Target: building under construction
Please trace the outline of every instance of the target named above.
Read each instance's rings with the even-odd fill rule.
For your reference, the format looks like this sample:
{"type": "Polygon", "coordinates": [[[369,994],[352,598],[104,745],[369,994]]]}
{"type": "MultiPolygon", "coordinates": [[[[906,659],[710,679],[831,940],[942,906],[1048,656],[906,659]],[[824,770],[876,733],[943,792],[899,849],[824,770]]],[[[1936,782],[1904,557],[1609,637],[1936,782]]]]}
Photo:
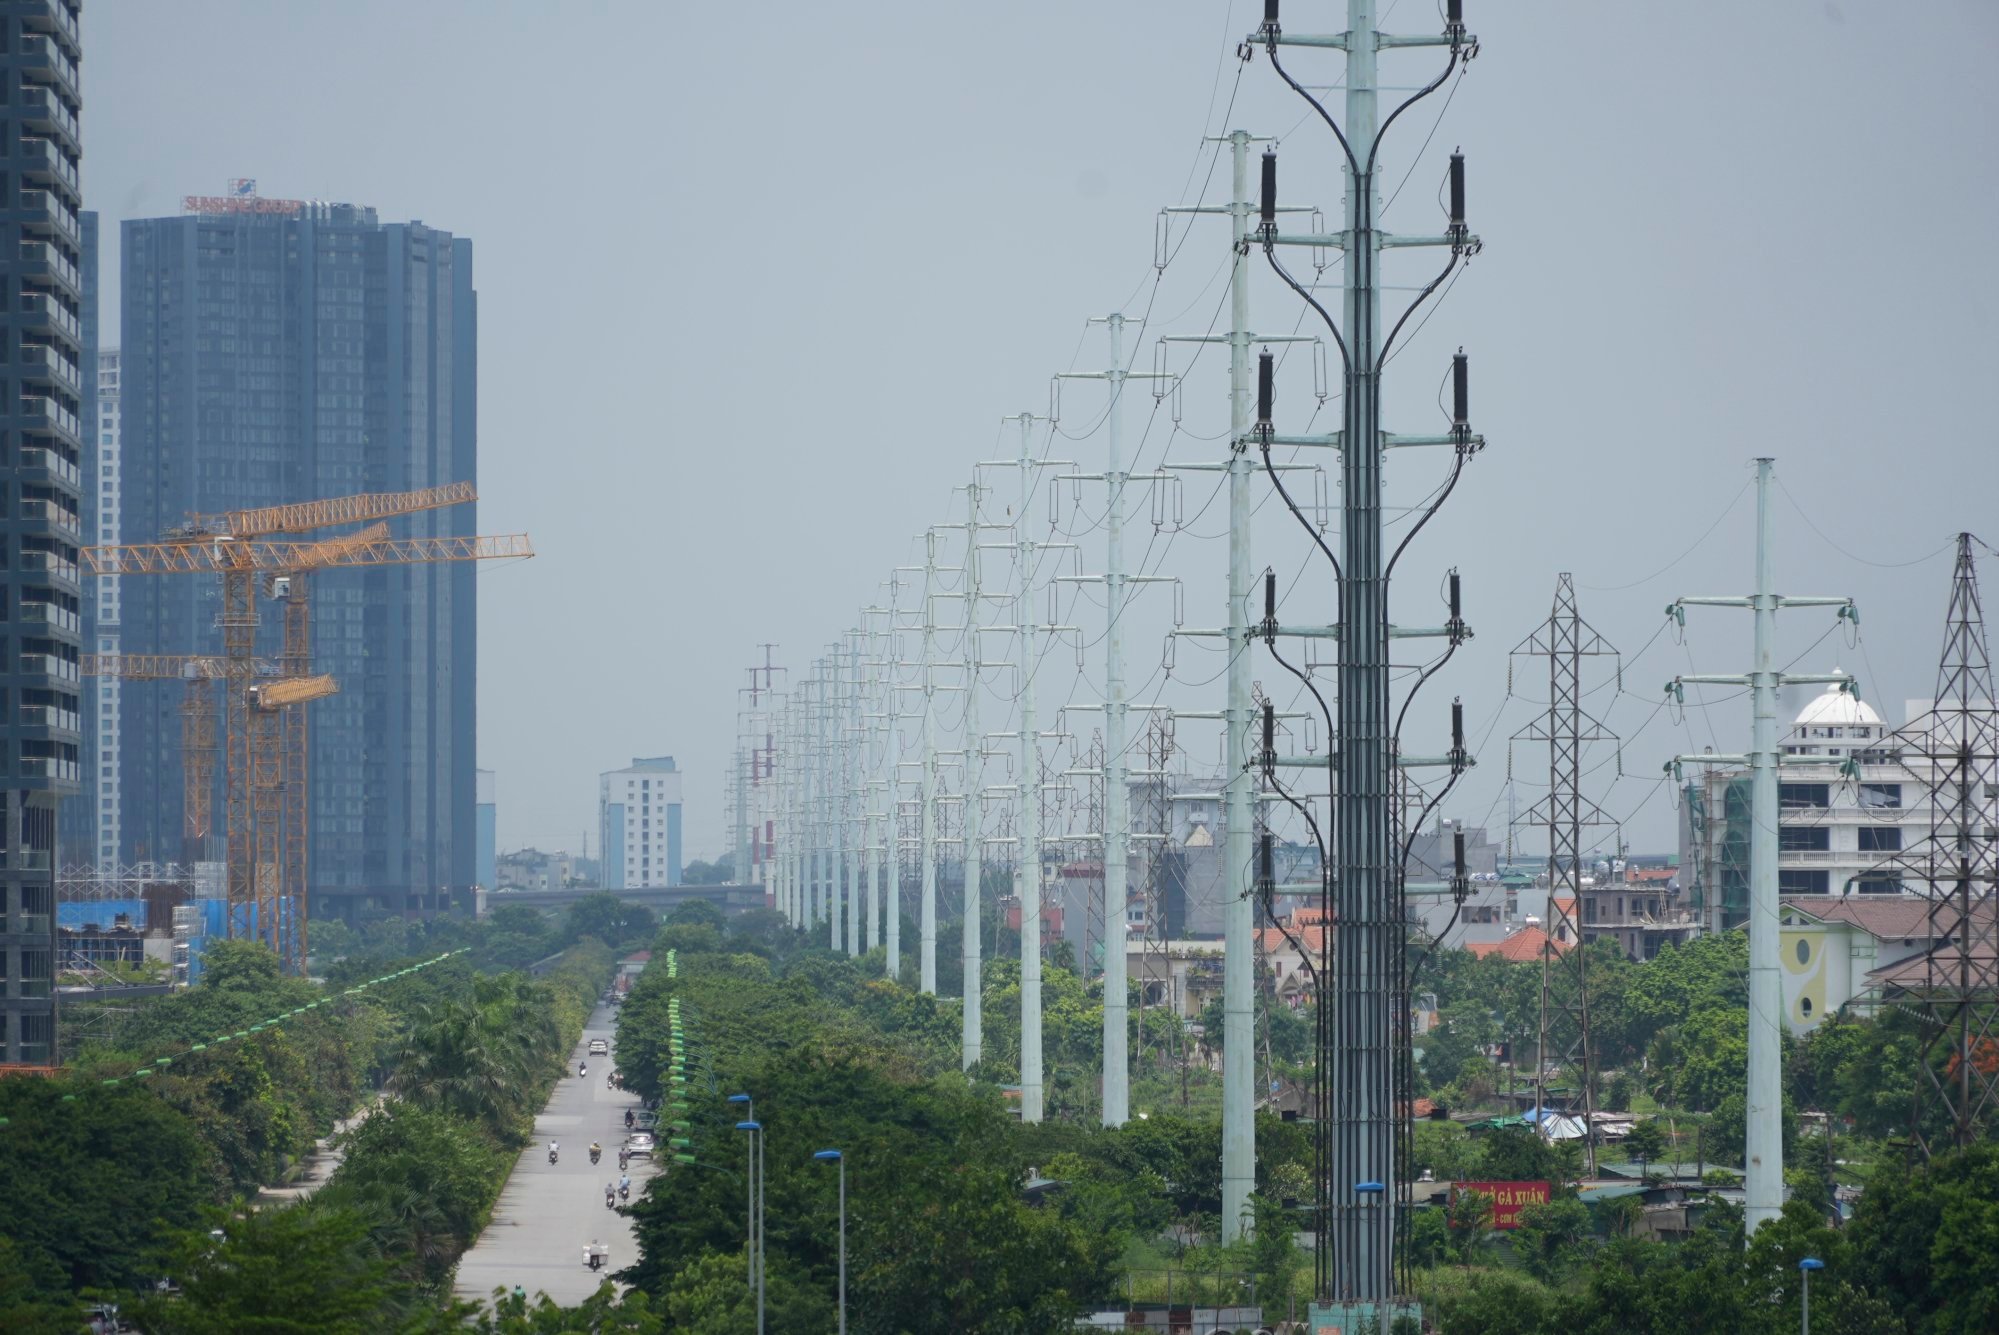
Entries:
{"type": "MultiPolygon", "coordinates": [[[[127,542],[157,538],[186,523],[188,516],[476,480],[476,330],[471,241],[421,224],[384,223],[367,207],[259,197],[247,181],[226,195],[191,194],[179,215],[122,224],[123,483],[118,531],[127,542]]],[[[475,882],[475,596],[472,567],[452,562],[333,570],[314,577],[314,668],[338,682],[338,692],[314,703],[307,765],[313,914],[347,916],[439,910],[475,882]]],[[[222,861],[226,821],[214,822],[206,848],[184,848],[182,688],[175,682],[136,681],[124,688],[117,765],[124,802],[122,861],[222,861]]],[[[122,643],[129,652],[203,656],[221,651],[223,606],[218,578],[124,578],[122,643]]],[[[464,503],[395,519],[394,536],[447,540],[475,534],[476,506],[464,503]]],[[[255,653],[274,662],[283,650],[283,616],[266,600],[253,633],[255,653]]],[[[224,812],[224,766],[213,767],[209,802],[224,812]]]]}

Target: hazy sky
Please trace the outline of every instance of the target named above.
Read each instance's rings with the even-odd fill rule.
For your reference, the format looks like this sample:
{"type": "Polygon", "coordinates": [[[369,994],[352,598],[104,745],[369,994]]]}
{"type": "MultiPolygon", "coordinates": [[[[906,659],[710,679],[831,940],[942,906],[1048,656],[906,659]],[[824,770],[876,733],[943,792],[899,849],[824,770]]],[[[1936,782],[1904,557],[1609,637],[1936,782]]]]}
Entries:
{"type": "MultiPolygon", "coordinates": [[[[1159,335],[1206,333],[1223,294],[1226,224],[1200,221],[1154,283],[1156,211],[1228,188],[1199,139],[1229,127],[1280,137],[1285,201],[1339,210],[1338,150],[1261,58],[1239,67],[1233,47],[1261,14],[1253,0],[1015,0],[1008,4],[304,3],[94,0],[85,8],[85,194],[107,228],[252,175],[266,194],[356,202],[473,238],[480,303],[481,529],[533,534],[537,560],[481,573],[480,765],[499,771],[501,847],[594,845],[596,774],[639,755],[674,754],[687,772],[688,855],[722,852],[721,790],[744,669],[768,640],[797,668],[851,621],[928,524],[958,519],[973,462],[995,456],[1002,413],[1047,410],[1051,373],[1105,363],[1089,315],[1153,312],[1135,357],[1147,369],[1159,335]]],[[[1392,230],[1436,231],[1445,154],[1467,153],[1471,221],[1486,247],[1390,367],[1388,426],[1431,432],[1451,351],[1471,355],[1474,423],[1491,442],[1397,575],[1397,619],[1434,622],[1436,582],[1458,565],[1477,636],[1419,703],[1420,745],[1435,745],[1451,694],[1463,695],[1483,760],[1447,814],[1503,819],[1507,737],[1531,716],[1545,664],[1522,664],[1509,702],[1506,654],[1546,615],[1557,571],[1574,571],[1586,617],[1627,655],[1624,689],[1592,697],[1626,743],[1623,779],[1593,793],[1641,850],[1670,847],[1674,796],[1652,782],[1671,750],[1747,741],[1739,699],[1681,721],[1654,706],[1673,673],[1747,668],[1747,615],[1692,612],[1685,647],[1657,630],[1675,593],[1746,592],[1752,576],[1748,459],[1778,456],[1777,569],[1785,592],[1854,595],[1864,615],[1858,644],[1813,610],[1786,614],[1782,643],[1801,670],[1851,669],[1894,722],[1933,678],[1953,532],[1998,533],[1990,396],[1999,282],[1983,246],[1998,207],[1999,9],[1990,4],[1695,0],[1669,6],[1471,0],[1467,15],[1485,47],[1439,121],[1442,92],[1408,113],[1385,149],[1392,230]]],[[[1189,624],[1220,621],[1221,511],[1202,511],[1213,477],[1183,484],[1184,530],[1157,536],[1141,516],[1129,545],[1183,585],[1189,624]]],[[[1228,406],[1212,352],[1187,375],[1179,424],[1135,390],[1126,413],[1143,464],[1218,457],[1228,406]]],[[[1172,595],[1154,592],[1132,616],[1131,675],[1154,699],[1217,708],[1219,658],[1182,646],[1170,681],[1157,668],[1172,595]]],[[[1283,572],[1286,620],[1331,616],[1330,586],[1286,513],[1258,511],[1256,560],[1283,572]]],[[[1055,455],[1102,466],[1101,390],[1068,390],[1055,455]]],[[[1391,458],[1391,505],[1413,504],[1437,483],[1443,458],[1391,458]]],[[[1261,333],[1294,329],[1300,304],[1259,270],[1252,312],[1261,333]]],[[[1278,426],[1301,430],[1313,407],[1306,356],[1285,366],[1278,426]]],[[[1338,0],[1289,0],[1289,29],[1343,28],[1338,0]]],[[[1430,0],[1383,1],[1390,31],[1438,27],[1430,0]]],[[[1102,541],[1064,493],[1058,521],[1098,569],[1102,541]]],[[[1386,83],[1426,80],[1441,58],[1429,51],[1384,58],[1386,83]]],[[[1336,82],[1339,57],[1290,51],[1286,63],[1315,86],[1336,82]]],[[[1513,755],[1524,808],[1547,757],[1522,746],[1513,755]]],[[[1426,282],[1434,256],[1392,261],[1390,284],[1426,282]]],[[[1086,675],[1043,692],[1049,707],[1095,697],[1086,675]]],[[[116,340],[115,246],[107,245],[106,337],[116,340]]],[[[1204,763],[1217,749],[1187,724],[1181,741],[1204,763]]],[[[1085,599],[1064,613],[1093,628],[1104,614],[1085,599]]]]}

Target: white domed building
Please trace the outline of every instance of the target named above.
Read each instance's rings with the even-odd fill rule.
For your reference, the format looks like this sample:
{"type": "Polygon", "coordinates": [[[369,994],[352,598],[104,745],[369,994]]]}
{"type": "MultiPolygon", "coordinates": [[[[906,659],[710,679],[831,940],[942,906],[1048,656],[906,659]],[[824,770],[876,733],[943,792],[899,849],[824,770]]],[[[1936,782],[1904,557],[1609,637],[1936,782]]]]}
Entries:
{"type": "Polygon", "coordinates": [[[1822,755],[1835,762],[1855,753],[1880,750],[1890,730],[1873,708],[1853,693],[1833,685],[1808,704],[1796,717],[1783,747],[1785,755],[1822,755]]]}
{"type": "MultiPolygon", "coordinates": [[[[1868,973],[1927,946],[1919,921],[1926,916],[1927,884],[1908,880],[1896,864],[1901,852],[1918,848],[1931,836],[1931,764],[1866,701],[1834,685],[1804,705],[1779,743],[1785,760],[1779,774],[1779,881],[1787,1017],[1794,1031],[1803,1031],[1870,989],[1868,973]]],[[[1689,775],[1683,794],[1681,877],[1704,912],[1708,931],[1740,926],[1747,914],[1750,772],[1741,768],[1689,775]]],[[[1911,702],[1910,718],[1919,718],[1928,702],[1911,702]]]]}

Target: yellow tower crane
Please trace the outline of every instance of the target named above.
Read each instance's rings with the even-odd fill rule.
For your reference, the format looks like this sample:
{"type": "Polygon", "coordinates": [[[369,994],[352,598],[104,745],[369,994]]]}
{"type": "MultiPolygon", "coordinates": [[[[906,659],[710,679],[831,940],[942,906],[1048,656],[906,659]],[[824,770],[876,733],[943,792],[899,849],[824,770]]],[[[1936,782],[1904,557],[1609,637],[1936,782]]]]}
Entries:
{"type": "MultiPolygon", "coordinates": [[[[222,577],[225,652],[219,660],[228,720],[225,754],[225,813],[230,931],[238,930],[240,910],[248,910],[247,932],[269,943],[295,970],[304,971],[306,947],[307,831],[305,704],[337,689],[331,680],[310,673],[310,616],[305,584],[310,572],[323,569],[533,556],[526,535],[393,539],[378,521],[355,532],[313,541],[265,537],[434,509],[476,499],[472,485],[461,483],[411,492],[368,495],[198,516],[159,542],[88,548],[84,555],[92,574],[216,573],[222,577]],[[254,655],[258,580],[285,605],[284,648],[275,673],[254,655]]],[[[184,706],[183,731],[211,758],[199,780],[204,805],[213,769],[213,712],[208,712],[205,733],[200,706],[184,706]]]]}
{"type": "MultiPolygon", "coordinates": [[[[183,780],[183,835],[182,860],[189,868],[206,857],[206,845],[213,832],[212,793],[218,744],[216,690],[229,677],[229,661],[220,656],[116,653],[82,656],[82,672],[85,676],[137,681],[179,681],[184,684],[181,708],[183,780]]],[[[276,676],[278,666],[266,660],[255,660],[253,670],[258,676],[276,676]]]]}

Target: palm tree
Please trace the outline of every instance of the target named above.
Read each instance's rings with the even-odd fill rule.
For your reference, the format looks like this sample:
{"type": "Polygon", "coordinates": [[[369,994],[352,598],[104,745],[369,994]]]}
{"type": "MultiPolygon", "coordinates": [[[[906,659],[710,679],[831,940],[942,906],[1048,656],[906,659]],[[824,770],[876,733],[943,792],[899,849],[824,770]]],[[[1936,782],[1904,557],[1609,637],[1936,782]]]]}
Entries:
{"type": "Polygon", "coordinates": [[[505,1127],[520,1109],[522,1064],[505,1037],[497,1036],[477,1007],[463,1002],[451,1001],[424,1008],[403,1042],[389,1086],[392,1093],[419,1106],[435,1106],[472,1119],[497,1131],[505,1127]]]}

